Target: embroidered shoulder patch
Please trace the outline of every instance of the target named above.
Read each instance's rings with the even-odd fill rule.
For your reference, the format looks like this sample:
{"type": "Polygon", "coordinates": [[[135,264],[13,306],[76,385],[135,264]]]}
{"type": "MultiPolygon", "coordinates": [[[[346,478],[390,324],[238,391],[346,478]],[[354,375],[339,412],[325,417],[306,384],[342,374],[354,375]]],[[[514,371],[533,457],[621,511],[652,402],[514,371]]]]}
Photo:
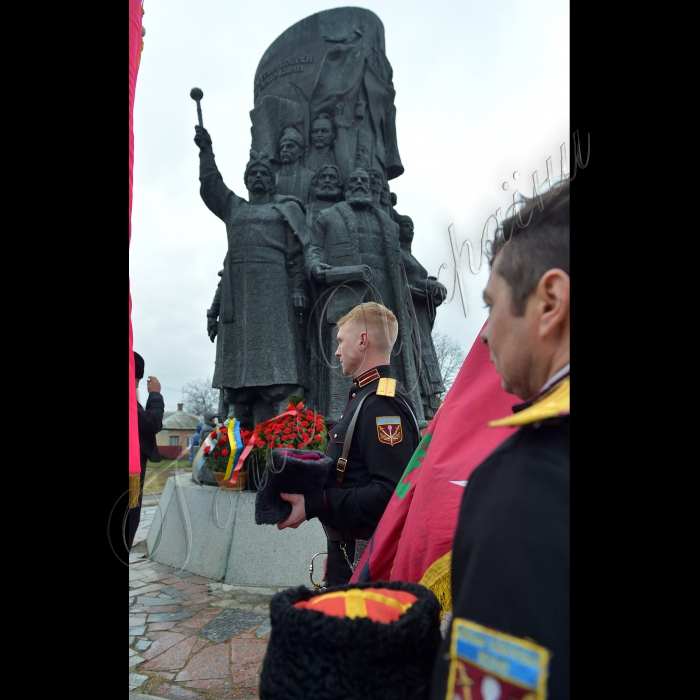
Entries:
{"type": "Polygon", "coordinates": [[[460,618],[454,618],[452,625],[452,631],[446,700],[489,700],[493,698],[505,698],[515,700],[545,700],[550,652],[532,641],[511,636],[460,618]]]}
{"type": "Polygon", "coordinates": [[[376,417],[376,421],[378,438],[381,443],[393,446],[400,443],[403,439],[401,416],[384,416],[382,417],[376,417]]]}

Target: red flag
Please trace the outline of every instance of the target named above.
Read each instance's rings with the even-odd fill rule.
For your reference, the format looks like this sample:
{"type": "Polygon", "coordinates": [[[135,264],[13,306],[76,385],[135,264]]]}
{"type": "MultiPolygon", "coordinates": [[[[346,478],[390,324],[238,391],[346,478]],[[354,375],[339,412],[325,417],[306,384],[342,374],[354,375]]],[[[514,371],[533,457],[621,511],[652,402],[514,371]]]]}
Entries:
{"type": "MultiPolygon", "coordinates": [[[[129,5],[129,176],[129,244],[131,236],[131,222],[134,148],[133,125],[133,108],[137,73],[142,45],[142,13],[141,0],[130,0],[129,5]]],[[[133,337],[131,319],[131,298],[129,290],[129,463],[130,485],[130,504],[132,504],[135,489],[135,496],[138,500],[139,477],[134,479],[131,475],[140,475],[140,464],[135,379],[135,370],[133,354],[133,337]]]]}
{"type": "Polygon", "coordinates": [[[489,348],[477,337],[442,405],[438,411],[407,467],[350,582],[364,581],[394,580],[421,582],[434,592],[440,600],[444,610],[451,609],[450,570],[452,544],[465,485],[472,471],[514,431],[511,427],[489,428],[488,422],[510,414],[518,399],[502,390],[500,378],[489,359],[489,348]]]}

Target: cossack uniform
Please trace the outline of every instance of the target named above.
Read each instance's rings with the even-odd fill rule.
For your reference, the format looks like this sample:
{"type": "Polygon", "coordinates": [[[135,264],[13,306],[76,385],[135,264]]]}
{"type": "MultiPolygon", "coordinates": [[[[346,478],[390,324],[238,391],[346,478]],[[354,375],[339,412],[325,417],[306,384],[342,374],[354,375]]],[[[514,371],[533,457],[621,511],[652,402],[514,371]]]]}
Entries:
{"type": "Polygon", "coordinates": [[[383,365],[369,370],[356,377],[349,392],[347,404],[338,421],[329,427],[326,453],[333,461],[324,489],[305,494],[306,519],[318,518],[324,528],[328,541],[328,583],[332,586],[347,584],[368,540],[376,527],[397,485],[420,440],[420,431],[408,396],[401,384],[391,377],[390,365],[383,365]]]}
{"type": "Polygon", "coordinates": [[[514,408],[515,414],[488,424],[492,426],[521,426],[473,471],[465,490],[454,539],[452,558],[452,586],[453,616],[450,630],[436,658],[430,700],[488,697],[529,700],[569,700],[569,587],[570,557],[569,534],[570,494],[570,378],[567,365],[566,374],[544,389],[537,397],[514,408]]]}

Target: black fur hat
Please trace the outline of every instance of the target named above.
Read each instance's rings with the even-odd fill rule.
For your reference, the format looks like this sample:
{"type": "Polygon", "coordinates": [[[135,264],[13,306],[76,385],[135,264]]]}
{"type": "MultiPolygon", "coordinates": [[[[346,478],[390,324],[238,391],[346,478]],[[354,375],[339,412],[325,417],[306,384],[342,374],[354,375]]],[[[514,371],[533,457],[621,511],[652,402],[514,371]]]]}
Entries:
{"type": "Polygon", "coordinates": [[[441,639],[439,628],[440,603],[431,591],[416,583],[394,581],[344,585],[315,591],[302,586],[277,593],[271,600],[270,611],[272,629],[260,676],[260,700],[428,700],[432,667],[441,639]],[[376,622],[368,617],[340,618],[315,610],[295,608],[295,603],[334,591],[345,591],[352,589],[383,588],[404,591],[419,599],[396,620],[388,623],[376,622]]]}
{"type": "Polygon", "coordinates": [[[323,489],[332,460],[320,452],[287,448],[277,448],[272,450],[271,456],[268,460],[267,467],[259,485],[255,505],[255,524],[277,524],[287,519],[291,513],[292,505],[279,497],[280,492],[302,494],[323,489]]]}
{"type": "Polygon", "coordinates": [[[142,379],[144,375],[145,367],[145,363],[141,355],[133,351],[135,370],[135,379],[142,379]]]}

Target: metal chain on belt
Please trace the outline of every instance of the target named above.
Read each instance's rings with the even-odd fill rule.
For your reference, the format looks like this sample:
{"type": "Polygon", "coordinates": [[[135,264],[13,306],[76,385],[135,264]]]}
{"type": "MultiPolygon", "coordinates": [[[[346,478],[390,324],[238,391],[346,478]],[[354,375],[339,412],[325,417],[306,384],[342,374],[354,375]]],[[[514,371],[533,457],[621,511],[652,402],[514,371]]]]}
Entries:
{"type": "Polygon", "coordinates": [[[344,542],[340,542],[339,544],[344,554],[346,560],[352,573],[354,573],[355,569],[353,565],[350,561],[346,551],[346,543],[344,542]]]}

